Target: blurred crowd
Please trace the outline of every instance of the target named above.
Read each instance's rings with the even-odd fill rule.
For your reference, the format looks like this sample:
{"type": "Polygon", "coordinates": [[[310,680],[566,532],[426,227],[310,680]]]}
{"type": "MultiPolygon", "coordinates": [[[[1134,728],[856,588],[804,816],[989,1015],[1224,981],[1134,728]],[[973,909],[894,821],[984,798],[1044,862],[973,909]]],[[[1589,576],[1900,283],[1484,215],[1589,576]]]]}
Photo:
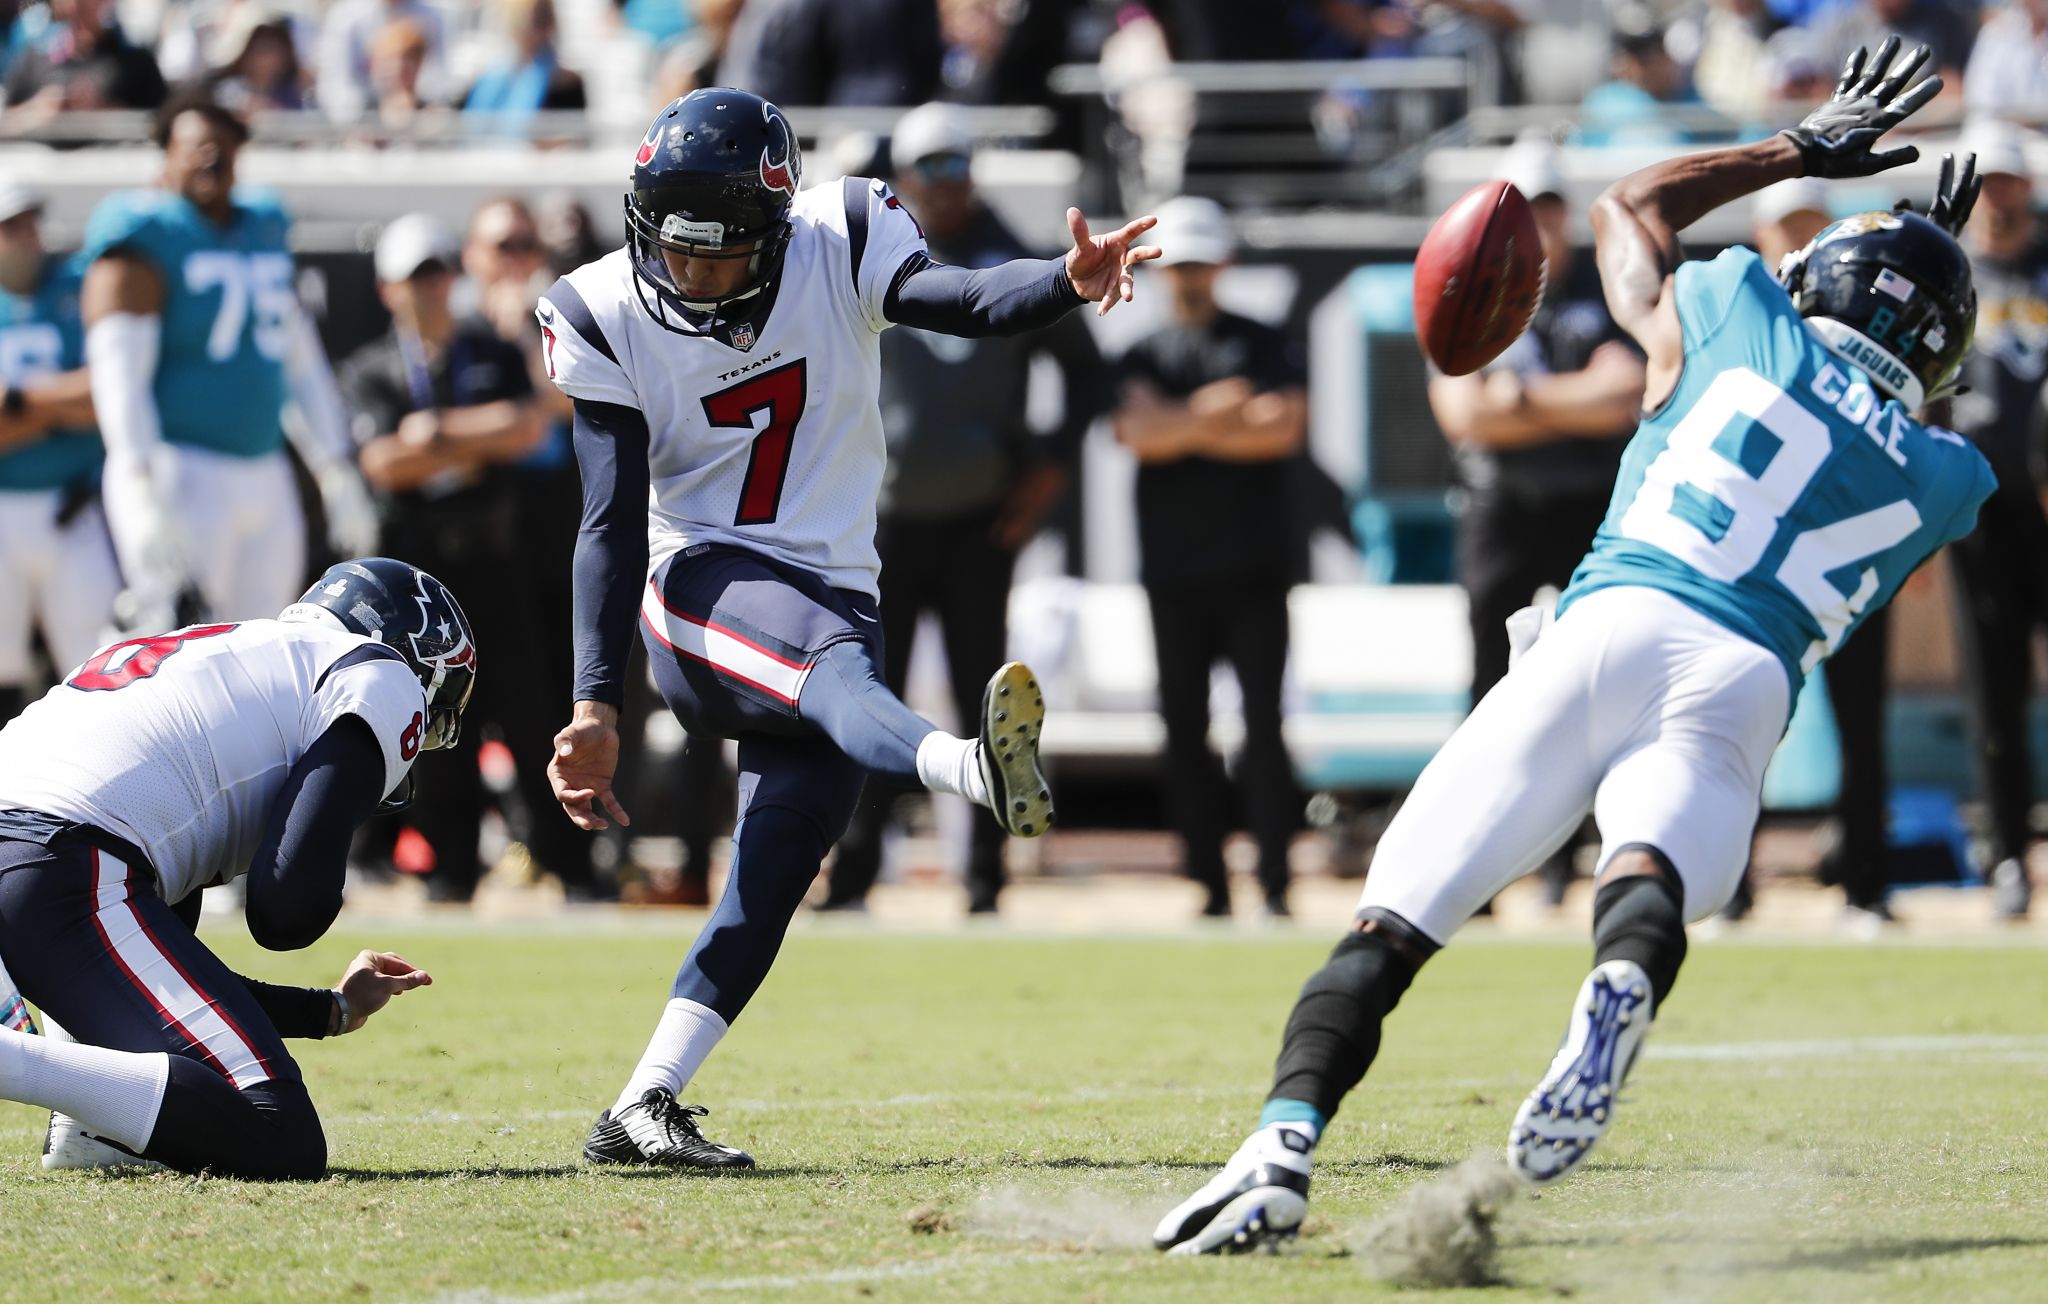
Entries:
{"type": "MultiPolygon", "coordinates": [[[[1704,108],[1737,125],[1771,122],[1782,104],[1810,102],[1828,89],[1848,51],[1893,33],[1929,47],[1950,99],[1975,111],[2027,113],[2048,107],[2048,0],[1343,0],[772,0],[44,0],[0,4],[5,105],[0,134],[31,134],[68,110],[156,108],[174,87],[202,87],[239,112],[312,115],[389,135],[457,114],[463,134],[528,136],[538,114],[579,113],[603,100],[626,118],[703,84],[741,84],[785,106],[911,106],[934,98],[970,104],[1052,104],[1046,74],[1059,63],[1100,63],[1106,77],[1132,85],[1167,61],[1375,60],[1444,55],[1482,60],[1494,102],[1550,102],[1584,90],[1584,143],[1683,141],[1693,132],[1681,109],[1704,108]]],[[[1318,115],[1357,113],[1371,96],[1341,90],[1328,97],[1318,115]]]]}

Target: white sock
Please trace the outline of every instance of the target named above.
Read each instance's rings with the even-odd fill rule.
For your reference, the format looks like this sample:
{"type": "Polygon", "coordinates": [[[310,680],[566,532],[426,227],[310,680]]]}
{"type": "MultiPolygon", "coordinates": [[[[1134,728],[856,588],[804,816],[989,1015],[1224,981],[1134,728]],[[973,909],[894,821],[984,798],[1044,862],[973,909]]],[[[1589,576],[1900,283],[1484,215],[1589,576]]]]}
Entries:
{"type": "Polygon", "coordinates": [[[0,1029],[0,1097],[55,1110],[76,1118],[94,1132],[140,1153],[147,1144],[155,1127],[169,1078],[167,1053],[132,1053],[0,1029]]]}
{"type": "Polygon", "coordinates": [[[963,738],[936,729],[921,741],[916,752],[916,767],[920,780],[932,791],[962,796],[985,808],[991,804],[988,791],[978,760],[979,740],[963,738]]]}
{"type": "Polygon", "coordinates": [[[682,998],[671,998],[640,1061],[612,1108],[614,1117],[629,1106],[637,1104],[648,1089],[661,1086],[680,1094],[728,1030],[727,1022],[706,1005],[682,998]]]}

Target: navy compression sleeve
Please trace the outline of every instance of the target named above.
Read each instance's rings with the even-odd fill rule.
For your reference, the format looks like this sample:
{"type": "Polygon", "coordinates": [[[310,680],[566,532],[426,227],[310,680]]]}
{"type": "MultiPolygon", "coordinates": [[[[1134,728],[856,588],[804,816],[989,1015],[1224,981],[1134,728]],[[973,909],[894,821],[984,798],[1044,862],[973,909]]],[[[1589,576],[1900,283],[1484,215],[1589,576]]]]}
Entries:
{"type": "Polygon", "coordinates": [[[368,724],[356,716],[344,716],[334,722],[308,749],[288,775],[247,876],[247,919],[253,939],[269,950],[291,950],[306,947],[326,932],[340,910],[348,849],[356,827],[373,813],[384,795],[385,761],[383,750],[368,724]]]}
{"type": "Polygon", "coordinates": [[[982,269],[965,269],[937,263],[921,254],[910,257],[896,275],[884,303],[884,315],[893,323],[965,338],[1016,334],[1047,327],[1084,302],[1065,273],[1064,259],[1019,259],[982,269]]]}
{"type": "MultiPolygon", "coordinates": [[[[237,978],[262,1010],[278,1033],[286,1038],[321,1039],[325,1037],[335,1008],[332,991],[322,988],[305,988],[270,984],[236,973],[237,978]]],[[[171,911],[188,930],[196,934],[202,908],[202,891],[193,891],[171,906],[171,911]]]]}
{"type": "Polygon", "coordinates": [[[583,515],[575,549],[572,614],[575,654],[575,699],[622,705],[632,636],[648,559],[647,506],[650,478],[648,458],[650,437],[644,414],[632,407],[577,398],[574,402],[573,439],[583,487],[583,515]]]}

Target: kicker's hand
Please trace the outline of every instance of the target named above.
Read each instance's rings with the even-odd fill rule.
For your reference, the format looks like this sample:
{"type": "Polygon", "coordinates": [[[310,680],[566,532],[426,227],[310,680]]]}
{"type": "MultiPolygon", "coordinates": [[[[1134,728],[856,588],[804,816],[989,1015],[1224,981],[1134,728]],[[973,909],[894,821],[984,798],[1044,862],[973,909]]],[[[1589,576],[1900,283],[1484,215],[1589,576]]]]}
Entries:
{"type": "Polygon", "coordinates": [[[395,996],[433,982],[431,975],[395,954],[364,950],[352,961],[336,988],[345,1000],[349,1014],[349,1024],[335,1035],[356,1031],[395,996]]]}
{"type": "Polygon", "coordinates": [[[1073,287],[1084,300],[1099,303],[1098,315],[1106,314],[1118,301],[1129,301],[1134,295],[1133,267],[1140,262],[1158,258],[1162,251],[1156,246],[1133,246],[1132,242],[1157,224],[1156,216],[1142,216],[1107,236],[1093,237],[1079,208],[1068,208],[1067,217],[1074,245],[1065,257],[1066,273],[1073,287]]]}
{"type": "Polygon", "coordinates": [[[609,827],[608,817],[624,828],[632,822],[611,789],[618,762],[617,708],[605,703],[578,701],[572,722],[556,735],[548,773],[555,796],[572,822],[585,831],[599,831],[609,827]]]}
{"type": "Polygon", "coordinates": [[[1901,44],[1897,35],[1888,36],[1873,58],[1860,48],[1850,56],[1832,97],[1809,114],[1798,126],[1782,132],[1800,149],[1806,175],[1825,178],[1850,178],[1867,176],[1915,161],[1919,151],[1911,146],[1873,153],[1881,136],[1934,98],[1944,84],[1937,74],[1908,85],[1930,55],[1926,47],[1917,47],[1895,72],[1891,68],[1901,44]]]}

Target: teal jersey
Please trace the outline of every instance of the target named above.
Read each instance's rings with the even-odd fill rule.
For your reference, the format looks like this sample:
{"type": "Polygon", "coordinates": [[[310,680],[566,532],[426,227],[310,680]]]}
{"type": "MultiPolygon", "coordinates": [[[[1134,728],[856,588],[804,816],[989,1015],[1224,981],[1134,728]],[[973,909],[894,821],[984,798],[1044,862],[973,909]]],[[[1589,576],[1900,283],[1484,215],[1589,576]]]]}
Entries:
{"type": "MultiPolygon", "coordinates": [[[[40,283],[32,294],[18,295],[0,290],[0,383],[17,387],[40,377],[78,369],[85,364],[80,305],[83,259],[46,259],[40,283]]],[[[97,479],[104,452],[96,429],[54,429],[36,442],[0,453],[0,491],[36,491],[62,488],[97,479]]]]}
{"type": "Polygon", "coordinates": [[[165,441],[248,458],[273,453],[283,445],[281,414],[286,398],[284,366],[290,313],[294,310],[293,261],[287,249],[288,218],[273,199],[238,191],[228,225],[217,225],[176,192],[160,189],[114,192],[98,205],[87,225],[83,254],[92,259],[115,250],[144,259],[158,271],[164,286],[161,350],[153,390],[165,441]]]}
{"type": "Polygon", "coordinates": [[[1830,350],[1810,331],[1756,254],[1740,248],[1678,268],[1675,284],[1684,344],[1683,374],[1670,400],[1643,421],[1625,454],[1607,517],[1560,603],[1560,612],[1587,593],[1624,584],[1662,590],[1780,656],[1795,687],[1939,547],[1970,532],[1995,478],[1975,447],[1951,432],[1923,425],[1873,387],[1868,374],[1830,350]]]}

